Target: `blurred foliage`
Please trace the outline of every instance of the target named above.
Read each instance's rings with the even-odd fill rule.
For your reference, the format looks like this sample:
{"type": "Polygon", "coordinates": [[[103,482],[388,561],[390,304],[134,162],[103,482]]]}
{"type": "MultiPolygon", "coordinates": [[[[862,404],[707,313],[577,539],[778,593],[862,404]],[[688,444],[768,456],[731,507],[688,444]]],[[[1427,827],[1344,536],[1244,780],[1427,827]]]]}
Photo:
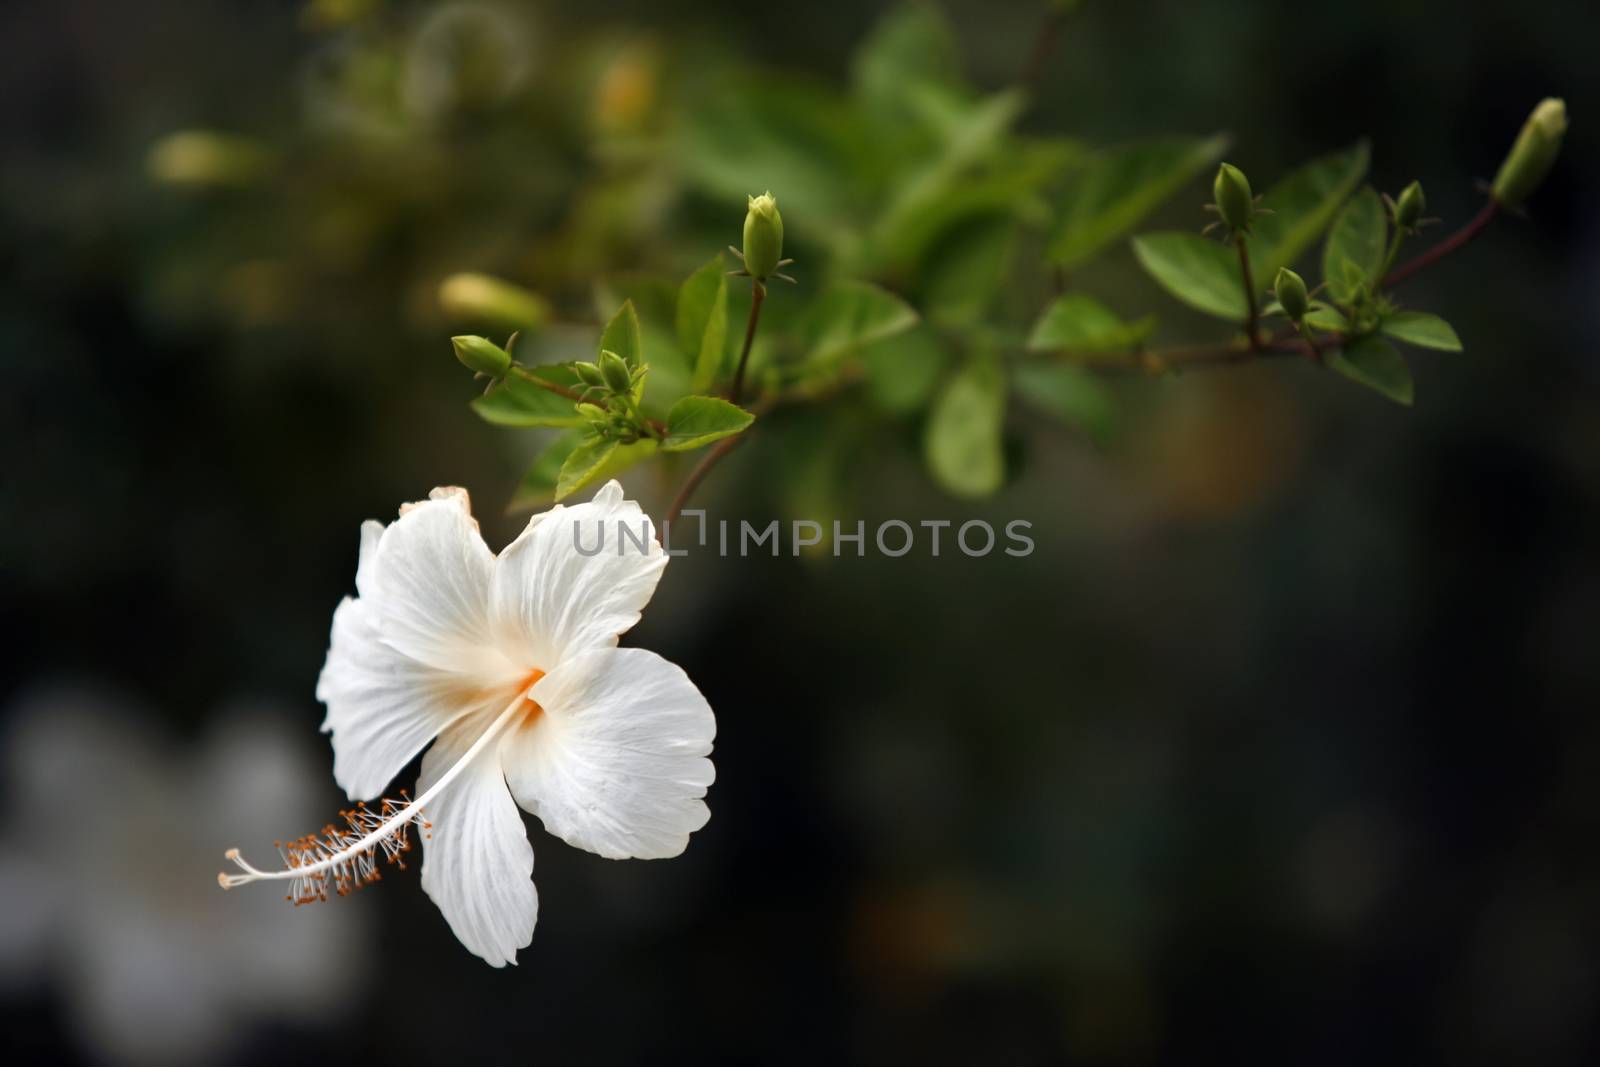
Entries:
{"type": "MultiPolygon", "coordinates": [[[[324,34],[308,71],[306,129],[285,156],[240,134],[175,132],[151,148],[150,174],[168,185],[234,191],[236,199],[212,205],[196,240],[225,242],[211,254],[184,246],[159,288],[184,291],[195,314],[222,311],[228,324],[313,328],[331,263],[348,277],[400,259],[415,315],[515,332],[505,348],[544,367],[511,366],[494,341],[456,338],[464,362],[491,382],[476,411],[495,425],[582,431],[540,440],[512,506],[560,498],[653,456],[703,447],[746,428],[756,416],[707,395],[745,377],[746,335],[734,323],[764,277],[731,286],[721,253],[692,271],[687,265],[735,228],[732,206],[756,189],[778,189],[802,283],[751,311],[749,365],[762,413],[798,399],[799,434],[832,439],[852,427],[920,421],[928,471],[952,495],[985,497],[1016,475],[1004,441],[1013,393],[1076,432],[1104,442],[1117,422],[1117,401],[1085,380],[1083,365],[1164,372],[1183,362],[1303,352],[1346,377],[1407,405],[1414,394],[1406,359],[1378,334],[1437,349],[1453,329],[1399,310],[1385,294],[1386,275],[1414,225],[1389,227],[1394,202],[1360,186],[1370,166],[1366,143],[1314,159],[1289,173],[1253,205],[1243,173],[1224,165],[1240,188],[1224,244],[1182,229],[1136,236],[1131,245],[1148,274],[1181,303],[1246,329],[1209,353],[1148,350],[1154,315],[1125,324],[1087,293],[1066,291],[1068,270],[1083,270],[1220,160],[1229,138],[1166,136],[1096,149],[1075,138],[1020,130],[1029,97],[1021,88],[982,92],[965,75],[955,32],[935,3],[893,6],[854,51],[846,87],[630,43],[570,40],[554,70],[530,61],[531,27],[513,6],[458,2],[416,12],[380,4],[313,4],[306,18],[324,34]],[[1327,298],[1283,335],[1258,332],[1260,293],[1280,269],[1301,261],[1331,228],[1322,257],[1327,298]],[[631,329],[625,351],[606,331],[589,363],[577,338],[591,309],[609,317],[620,298],[631,329]],[[195,265],[241,254],[240,230],[301,237],[196,279],[195,265]],[[621,355],[631,380],[614,389],[599,380],[607,351],[621,355]],[[433,284],[427,275],[441,261],[463,268],[433,284]],[[577,391],[561,366],[590,370],[577,391]],[[864,380],[867,408],[846,392],[864,380]],[[694,429],[672,428],[692,409],[694,429]]],[[[788,508],[838,509],[815,493],[839,474],[799,478],[796,465],[850,462],[769,450],[761,460],[770,483],[796,487],[788,508]]]]}

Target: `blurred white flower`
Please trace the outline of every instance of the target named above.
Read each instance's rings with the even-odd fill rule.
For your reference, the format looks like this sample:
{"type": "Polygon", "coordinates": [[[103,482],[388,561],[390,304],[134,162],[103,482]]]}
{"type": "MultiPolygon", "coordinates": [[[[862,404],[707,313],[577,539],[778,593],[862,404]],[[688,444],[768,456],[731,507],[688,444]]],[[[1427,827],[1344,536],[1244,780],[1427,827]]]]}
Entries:
{"type": "Polygon", "coordinates": [[[356,888],[377,877],[379,851],[398,858],[411,824],[422,823],[426,852],[421,881],[464,946],[496,967],[511,961],[531,939],[537,913],[532,851],[517,806],[539,816],[551,834],[610,859],[675,857],[710,816],[702,799],[715,774],[709,756],[716,727],[710,707],[682,670],[650,651],[617,647],[618,636],[637,622],[668,560],[646,517],[613,480],[591,502],[538,514],[498,558],[483,543],[463,489],[435,489],[428,501],[405,506],[395,524],[364,523],[355,597],[345,599],[334,614],[330,652],[317,689],[333,736],[335,778],[353,800],[372,799],[426,745],[416,800],[346,813],[347,826],[288,843],[283,870],[264,872],[229,853],[242,873],[218,876],[225,888],[267,878],[291,880],[290,898],[305,902],[356,888]]]}
{"type": "Polygon", "coordinates": [[[79,1037],[100,1060],[129,1063],[212,1062],[248,1033],[251,1022],[321,1022],[340,1010],[365,980],[366,917],[292,916],[268,899],[249,902],[245,917],[198,878],[229,834],[268,841],[279,819],[294,811],[311,818],[306,805],[315,792],[315,762],[274,716],[228,712],[191,753],[162,740],[150,723],[102,697],[66,692],[37,696],[16,710],[6,736],[4,759],[7,799],[0,842],[0,977],[12,988],[52,982],[59,987],[79,1037]]]}

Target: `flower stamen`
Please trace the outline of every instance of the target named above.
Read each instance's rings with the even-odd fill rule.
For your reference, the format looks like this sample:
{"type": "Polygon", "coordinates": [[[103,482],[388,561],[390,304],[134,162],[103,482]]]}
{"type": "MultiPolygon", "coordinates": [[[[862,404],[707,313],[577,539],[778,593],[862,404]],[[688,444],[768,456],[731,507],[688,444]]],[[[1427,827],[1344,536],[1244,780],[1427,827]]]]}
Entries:
{"type": "Polygon", "coordinates": [[[409,830],[414,823],[426,833],[432,826],[423,816],[424,806],[444,789],[495,739],[509,722],[525,713],[530,702],[525,687],[456,762],[416,799],[401,804],[387,798],[376,812],[363,803],[341,814],[347,824],[346,829],[328,825],[321,832],[277,845],[285,867],[272,871],[262,871],[246,861],[235,847],[224,854],[240,873],[219,872],[218,883],[224,890],[261,880],[287,880],[292,883],[286,899],[298,905],[327,899],[330,892],[343,896],[380,879],[379,857],[403,867],[402,857],[410,848],[409,830]]]}

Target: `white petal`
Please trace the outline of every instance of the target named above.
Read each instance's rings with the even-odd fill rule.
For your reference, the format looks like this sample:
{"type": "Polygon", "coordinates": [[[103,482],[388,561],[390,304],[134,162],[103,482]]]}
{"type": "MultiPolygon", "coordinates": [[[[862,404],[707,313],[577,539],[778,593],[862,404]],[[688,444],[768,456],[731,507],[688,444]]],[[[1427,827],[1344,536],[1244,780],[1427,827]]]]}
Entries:
{"type": "Polygon", "coordinates": [[[566,662],[537,683],[530,694],[545,712],[506,740],[501,751],[507,778],[520,804],[540,817],[548,831],[573,845],[609,858],[663,858],[681,854],[691,833],[706,824],[710,814],[702,798],[715,776],[710,754],[716,721],[705,699],[681,669],[650,651],[632,648],[596,649],[566,662]]]}
{"type": "MultiPolygon", "coordinates": [[[[494,967],[515,962],[516,951],[530,943],[537,916],[537,895],[531,877],[535,857],[492,745],[425,807],[424,815],[432,827],[424,836],[424,860],[420,881],[464,946],[494,967]]],[[[493,718],[493,711],[468,718],[444,732],[425,756],[417,786],[418,796],[461,758],[493,718]]]]}
{"type": "Polygon", "coordinates": [[[356,587],[360,595],[370,597],[376,593],[376,563],[378,546],[385,529],[383,524],[374,520],[365,520],[360,529],[361,538],[356,579],[356,587]]]}
{"type": "Polygon", "coordinates": [[[571,655],[593,648],[615,646],[618,635],[633,626],[652,595],[667,559],[650,522],[635,502],[624,499],[620,485],[612,480],[588,503],[558,508],[535,517],[519,537],[499,555],[491,581],[490,612],[496,634],[514,659],[548,671],[571,655]]]}
{"type": "Polygon", "coordinates": [[[335,611],[329,652],[315,692],[328,710],[321,729],[332,734],[335,780],[353,801],[378,797],[395,775],[439,732],[468,713],[494,700],[463,675],[442,671],[409,658],[380,639],[371,602],[347,597],[335,611]]]}
{"type": "Polygon", "coordinates": [[[370,566],[359,567],[367,581],[362,598],[373,600],[373,618],[383,640],[411,658],[439,669],[480,675],[485,684],[501,682],[507,666],[492,648],[487,613],[489,582],[495,560],[480,535],[464,490],[435,488],[429,500],[403,507],[399,519],[381,532],[370,566]]]}

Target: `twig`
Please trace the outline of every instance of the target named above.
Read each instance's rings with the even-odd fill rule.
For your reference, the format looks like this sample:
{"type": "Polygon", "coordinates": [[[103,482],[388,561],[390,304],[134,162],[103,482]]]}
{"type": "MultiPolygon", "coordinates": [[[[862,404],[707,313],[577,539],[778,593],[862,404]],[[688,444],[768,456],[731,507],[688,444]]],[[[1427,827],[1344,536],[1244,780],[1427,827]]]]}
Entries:
{"type": "Polygon", "coordinates": [[[745,431],[719,442],[710,448],[690,473],[674,499],[662,523],[663,537],[670,537],[670,527],[678,521],[685,506],[696,489],[718,463],[744,440],[745,431]]]}
{"type": "MultiPolygon", "coordinates": [[[[584,401],[583,395],[571,389],[549,381],[533,373],[519,364],[513,363],[509,369],[509,373],[547,390],[554,394],[577,403],[584,401]]],[[[630,408],[649,428],[654,436],[662,440],[666,435],[666,424],[660,420],[645,417],[635,404],[630,401],[630,408]]]]}
{"type": "Polygon", "coordinates": [[[1496,215],[1498,210],[1497,201],[1490,197],[1477,215],[1459,231],[1422,253],[1385,276],[1379,285],[1389,287],[1403,281],[1467,244],[1486,228],[1496,215]]]}
{"type": "Polygon", "coordinates": [[[1246,238],[1242,230],[1235,233],[1235,239],[1247,303],[1247,315],[1246,328],[1249,347],[1252,351],[1259,349],[1258,316],[1257,298],[1254,288],[1246,238]]]}
{"type": "Polygon", "coordinates": [[[575,402],[580,402],[584,399],[578,392],[545,379],[533,373],[519,364],[513,363],[510,368],[510,373],[560,396],[575,402]]]}
{"type": "Polygon", "coordinates": [[[1018,84],[1031,93],[1035,91],[1047,64],[1058,43],[1061,29],[1068,13],[1058,4],[1045,15],[1036,32],[1034,40],[1018,76],[1018,84]]]}
{"type": "Polygon", "coordinates": [[[738,404],[742,392],[746,368],[758,324],[761,309],[765,295],[765,285],[758,279],[753,281],[752,301],[741,353],[729,396],[731,403],[738,404]]]}
{"type": "MultiPolygon", "coordinates": [[[[662,526],[664,531],[681,516],[682,510],[704,479],[721,460],[748,437],[752,430],[748,429],[713,445],[692,470],[667,511],[662,526]]],[[[751,413],[759,419],[780,407],[823,400],[840,390],[855,384],[861,377],[860,373],[845,373],[839,375],[825,388],[818,390],[799,387],[768,394],[750,408],[751,413]]]]}

